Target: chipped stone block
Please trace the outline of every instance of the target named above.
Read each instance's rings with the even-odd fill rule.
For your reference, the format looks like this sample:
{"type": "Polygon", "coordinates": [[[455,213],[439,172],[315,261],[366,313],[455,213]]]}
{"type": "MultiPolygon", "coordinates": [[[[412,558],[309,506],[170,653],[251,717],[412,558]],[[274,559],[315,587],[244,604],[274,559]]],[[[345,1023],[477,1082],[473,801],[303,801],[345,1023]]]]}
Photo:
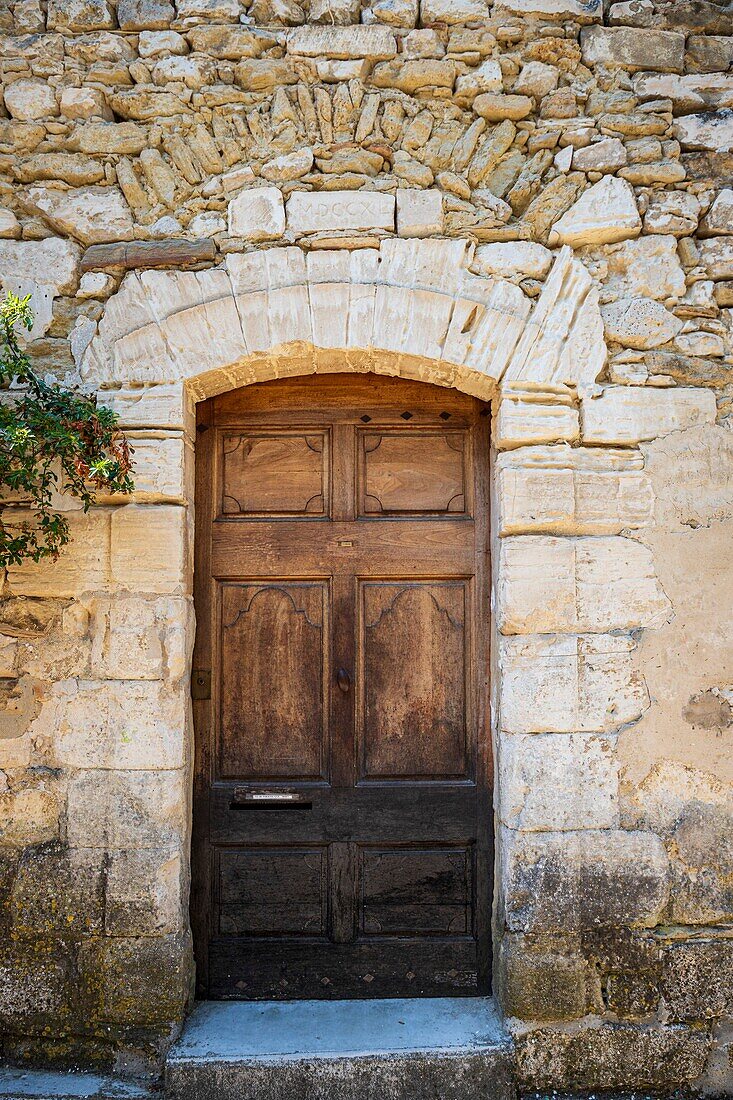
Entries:
{"type": "Polygon", "coordinates": [[[518,15],[533,15],[545,19],[556,21],[571,20],[577,23],[587,23],[600,22],[602,18],[602,5],[601,0],[498,0],[495,4],[495,15],[500,16],[506,13],[518,15]]]}
{"type": "Polygon", "coordinates": [[[178,598],[162,598],[147,600],[117,594],[110,598],[97,598],[92,601],[91,651],[91,673],[94,678],[121,680],[165,680],[169,686],[185,673],[185,644],[182,640],[190,624],[190,601],[178,598]]]}
{"type": "Polygon", "coordinates": [[[606,634],[507,637],[500,640],[499,666],[501,670],[500,706],[500,728],[508,733],[531,734],[541,732],[569,733],[576,732],[609,732],[637,720],[650,704],[643,676],[634,667],[634,643],[629,637],[606,634]]]}
{"type": "Polygon", "coordinates": [[[116,588],[141,593],[182,594],[190,589],[190,569],[186,509],[172,505],[130,505],[117,508],[110,516],[111,536],[110,568],[116,588]]]}
{"type": "Polygon", "coordinates": [[[730,107],[719,111],[685,115],[675,120],[673,127],[673,134],[684,150],[708,150],[720,152],[733,152],[733,111],[730,107]]]}
{"type": "Polygon", "coordinates": [[[175,11],[172,3],[167,0],[118,0],[117,15],[119,25],[121,30],[166,30],[175,17],[175,11]]]}
{"type": "Polygon", "coordinates": [[[399,188],[396,193],[396,214],[398,236],[408,238],[418,238],[441,233],[443,228],[443,199],[442,192],[436,189],[418,190],[399,188]]]}
{"type": "Polygon", "coordinates": [[[499,820],[507,827],[525,832],[584,829],[610,829],[618,826],[618,764],[615,757],[615,738],[585,733],[554,734],[504,735],[499,756],[499,820]]]}
{"type": "Polygon", "coordinates": [[[428,27],[434,24],[445,24],[449,26],[477,22],[483,25],[490,17],[489,5],[483,0],[420,0],[420,19],[422,26],[428,27]]]}
{"type": "MultiPolygon", "coordinates": [[[[704,240],[699,242],[700,261],[708,277],[714,280],[728,280],[733,279],[733,238],[721,236],[704,240]]],[[[2,254],[0,250],[0,258],[2,254]]]]}
{"type": "Polygon", "coordinates": [[[638,236],[641,230],[641,222],[633,190],[627,182],[614,176],[605,176],[584,193],[553,225],[549,237],[549,245],[566,244],[574,248],[611,243],[638,236]]]}
{"type": "Polygon", "coordinates": [[[157,849],[178,846],[187,826],[187,806],[185,774],[180,771],[125,771],[104,769],[79,771],[69,779],[67,815],[67,836],[71,847],[133,850],[157,849]]]}
{"type": "Polygon", "coordinates": [[[716,196],[701,224],[701,229],[704,235],[733,235],[733,188],[724,188],[716,196]]]}
{"type": "Polygon", "coordinates": [[[697,227],[700,214],[700,203],[695,195],[682,191],[654,192],[644,217],[644,229],[646,233],[657,234],[670,234],[677,238],[693,233],[697,227]]]}
{"type": "Polygon", "coordinates": [[[692,427],[715,423],[716,415],[715,394],[709,390],[679,387],[663,388],[608,386],[596,397],[585,398],[582,403],[583,442],[630,445],[692,427]]]}
{"type": "Polygon", "coordinates": [[[648,30],[640,34],[636,29],[621,27],[588,27],[581,31],[582,58],[585,65],[591,67],[597,64],[614,65],[632,72],[640,70],[667,73],[682,73],[684,66],[684,56],[685,38],[683,34],[671,31],[648,30]]]}
{"type": "Polygon", "coordinates": [[[297,233],[307,233],[325,230],[372,230],[376,229],[395,230],[395,196],[362,190],[357,192],[347,191],[335,191],[319,193],[294,192],[287,201],[287,223],[290,230],[297,233]]]}
{"type": "Polygon", "coordinates": [[[498,592],[498,620],[501,633],[506,635],[559,632],[597,632],[660,625],[669,613],[670,605],[655,574],[651,552],[644,546],[629,539],[618,537],[579,538],[557,538],[549,536],[513,536],[502,540],[500,550],[498,592]]]}
{"type": "Polygon", "coordinates": [[[662,841],[651,833],[604,829],[569,832],[524,833],[502,828],[500,836],[505,859],[501,874],[501,918],[512,932],[567,932],[626,925],[653,927],[658,923],[666,905],[669,892],[669,860],[662,841]]]}
{"type": "Polygon", "coordinates": [[[520,277],[542,279],[549,273],[554,259],[553,254],[541,244],[530,242],[518,241],[509,243],[493,243],[481,245],[476,249],[474,265],[482,274],[497,275],[507,278],[520,277]]]}
{"type": "Polygon", "coordinates": [[[130,240],[133,236],[133,223],[131,211],[119,189],[90,187],[63,192],[54,189],[37,187],[29,189],[28,198],[29,205],[38,212],[59,232],[67,233],[85,245],[109,241],[130,240]]]}
{"type": "Polygon", "coordinates": [[[255,241],[261,241],[281,237],[285,229],[285,210],[282,194],[276,186],[243,191],[228,204],[228,230],[231,235],[255,241]]]}
{"type": "Polygon", "coordinates": [[[108,0],[49,0],[48,5],[47,25],[49,31],[54,30],[69,33],[82,33],[113,28],[115,24],[114,12],[108,0]]]}
{"type": "Polygon", "coordinates": [[[192,400],[181,382],[150,386],[104,391],[100,394],[99,403],[110,407],[118,416],[122,427],[126,429],[151,429],[180,430],[191,436],[195,426],[194,422],[195,414],[192,400]]]}
{"type": "Polygon", "coordinates": [[[498,456],[496,465],[498,494],[498,528],[500,535],[528,533],[581,534],[616,534],[627,528],[646,526],[652,521],[654,500],[650,482],[643,474],[641,457],[628,452],[566,447],[524,447],[498,456]]]}

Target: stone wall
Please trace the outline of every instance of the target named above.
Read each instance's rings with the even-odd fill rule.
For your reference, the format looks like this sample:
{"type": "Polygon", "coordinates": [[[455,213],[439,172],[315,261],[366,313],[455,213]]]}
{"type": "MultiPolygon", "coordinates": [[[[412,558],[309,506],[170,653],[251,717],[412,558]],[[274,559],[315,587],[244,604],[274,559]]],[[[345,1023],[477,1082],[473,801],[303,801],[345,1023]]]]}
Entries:
{"type": "Polygon", "coordinates": [[[733,955],[731,541],[733,530],[733,190],[733,12],[706,0],[410,0],[0,0],[4,110],[0,123],[0,278],[5,288],[32,294],[37,319],[29,348],[38,368],[83,385],[118,410],[136,449],[136,495],[69,514],[75,542],[56,564],[10,570],[0,607],[0,1053],[15,1059],[94,1062],[130,1070],[156,1064],[182,1019],[193,976],[187,914],[190,756],[191,547],[194,401],[252,381],[322,370],[371,370],[452,385],[494,403],[494,728],[497,771],[496,991],[516,1037],[519,1078],[523,1088],[669,1089],[696,1082],[713,1094],[731,1091],[733,955]]]}

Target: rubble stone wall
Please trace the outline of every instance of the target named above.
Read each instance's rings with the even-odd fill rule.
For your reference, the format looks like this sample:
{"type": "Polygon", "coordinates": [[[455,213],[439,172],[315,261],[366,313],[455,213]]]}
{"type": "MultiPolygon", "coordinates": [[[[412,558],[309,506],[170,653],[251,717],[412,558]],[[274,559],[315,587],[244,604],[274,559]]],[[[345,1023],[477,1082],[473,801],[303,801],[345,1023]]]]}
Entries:
{"type": "Polygon", "coordinates": [[[134,498],[104,499],[86,516],[63,497],[75,539],[57,562],[10,569],[0,603],[0,1055],[17,1060],[94,1063],[132,1072],[156,1065],[179,1027],[191,995],[193,966],[189,929],[191,554],[196,400],[259,380],[324,371],[369,370],[453,386],[493,403],[494,719],[496,798],[495,990],[516,1039],[518,1079],[523,1089],[699,1089],[733,1095],[733,751],[733,408],[733,10],[707,0],[183,0],[0,0],[0,280],[5,289],[31,294],[36,320],[28,348],[38,369],[95,392],[118,412],[136,450],[134,498]]]}

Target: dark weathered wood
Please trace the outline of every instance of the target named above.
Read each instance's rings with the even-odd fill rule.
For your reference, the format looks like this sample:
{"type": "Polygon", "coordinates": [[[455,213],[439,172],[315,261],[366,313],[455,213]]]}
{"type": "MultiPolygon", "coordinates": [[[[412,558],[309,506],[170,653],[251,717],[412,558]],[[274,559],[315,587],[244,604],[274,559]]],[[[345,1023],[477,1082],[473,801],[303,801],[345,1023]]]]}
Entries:
{"type": "Polygon", "coordinates": [[[81,260],[81,272],[112,268],[124,270],[180,266],[212,261],[216,255],[215,241],[208,239],[193,240],[179,239],[137,241],[93,245],[86,249],[81,260]]]}
{"type": "Polygon", "coordinates": [[[490,756],[487,713],[489,620],[487,542],[488,421],[478,401],[437,387],[370,376],[335,376],[262,384],[216,398],[204,408],[206,431],[200,433],[197,511],[197,667],[212,668],[212,699],[198,702],[197,739],[208,742],[198,753],[194,875],[210,881],[193,896],[210,911],[195,921],[202,994],[215,997],[342,997],[464,994],[485,991],[490,977],[491,851],[490,756]]]}

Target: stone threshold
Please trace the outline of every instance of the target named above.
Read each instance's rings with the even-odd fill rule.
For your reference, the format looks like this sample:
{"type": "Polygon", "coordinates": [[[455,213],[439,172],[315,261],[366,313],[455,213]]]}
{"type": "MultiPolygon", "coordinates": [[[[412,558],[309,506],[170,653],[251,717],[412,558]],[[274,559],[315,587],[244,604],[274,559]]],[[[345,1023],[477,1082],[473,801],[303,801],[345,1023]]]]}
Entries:
{"type": "Polygon", "coordinates": [[[342,1100],[471,1100],[477,1097],[510,1100],[515,1096],[512,1043],[491,998],[439,998],[431,999],[381,999],[353,1001],[237,1002],[199,1002],[165,1062],[166,1100],[330,1100],[337,1095],[342,1100]]]}
{"type": "Polygon", "coordinates": [[[151,1100],[160,1095],[147,1087],[118,1077],[88,1073],[0,1068],[0,1100],[151,1100]]]}

